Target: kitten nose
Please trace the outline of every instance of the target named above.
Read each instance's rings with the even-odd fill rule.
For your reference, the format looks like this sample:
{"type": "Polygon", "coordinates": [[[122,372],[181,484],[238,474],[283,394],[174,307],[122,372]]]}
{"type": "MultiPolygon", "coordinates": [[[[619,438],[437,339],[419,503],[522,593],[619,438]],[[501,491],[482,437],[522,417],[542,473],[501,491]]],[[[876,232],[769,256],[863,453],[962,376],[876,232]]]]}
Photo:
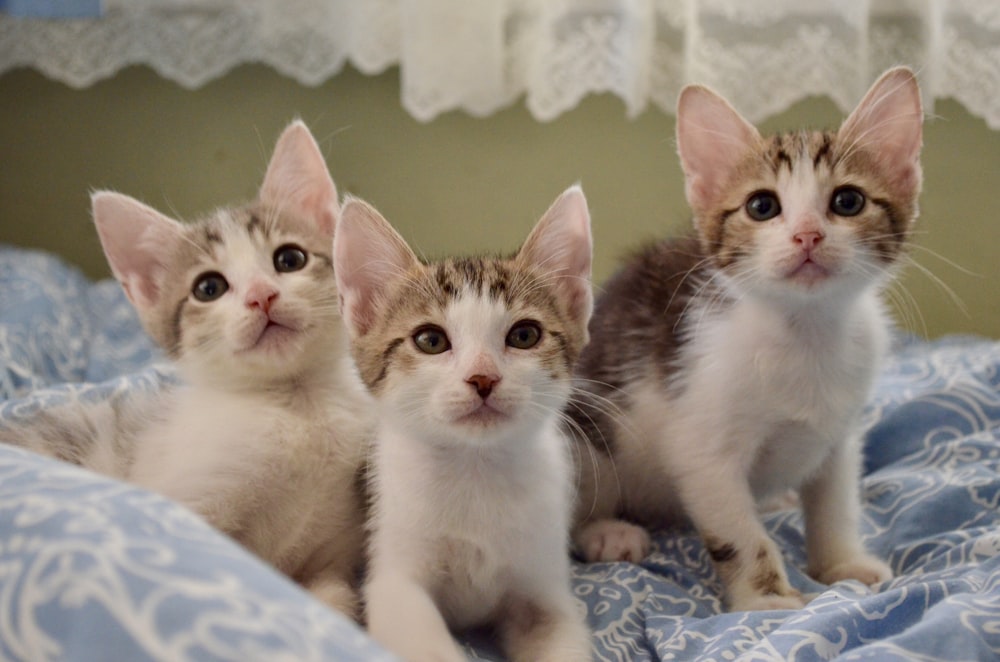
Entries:
{"type": "Polygon", "coordinates": [[[793,237],[794,241],[807,251],[812,249],[823,240],[825,235],[822,233],[817,231],[797,232],[793,237]]]}
{"type": "Polygon", "coordinates": [[[278,291],[274,288],[268,285],[260,284],[254,284],[248,291],[245,299],[245,303],[249,309],[260,308],[264,313],[268,313],[273,302],[278,297],[278,291]]]}
{"type": "Polygon", "coordinates": [[[467,379],[467,383],[474,387],[480,397],[484,400],[489,397],[494,386],[500,381],[499,377],[492,375],[475,374],[467,379]]]}

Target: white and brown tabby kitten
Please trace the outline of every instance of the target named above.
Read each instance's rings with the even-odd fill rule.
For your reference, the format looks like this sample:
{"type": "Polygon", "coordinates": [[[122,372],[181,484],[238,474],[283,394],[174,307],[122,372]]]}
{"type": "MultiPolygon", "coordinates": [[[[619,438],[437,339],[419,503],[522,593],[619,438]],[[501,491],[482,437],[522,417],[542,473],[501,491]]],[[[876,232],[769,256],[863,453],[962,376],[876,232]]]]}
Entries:
{"type": "Polygon", "coordinates": [[[424,265],[378,211],[358,200],[347,200],[334,244],[335,270],[354,355],[363,379],[377,400],[378,424],[374,445],[373,512],[368,580],[364,589],[368,627],[378,641],[411,662],[466,660],[449,631],[487,624],[494,625],[509,658],[525,662],[590,660],[589,635],[570,588],[569,531],[572,503],[570,442],[560,430],[561,410],[570,395],[572,367],[585,343],[592,302],[590,285],[591,241],[588,209],[581,189],[571,188],[554,203],[513,258],[457,258],[424,265]]]}
{"type": "Polygon", "coordinates": [[[315,141],[304,124],[295,121],[280,136],[257,200],[247,205],[221,208],[193,223],[182,224],[123,194],[98,191],[92,199],[95,222],[107,259],[150,335],[176,364],[182,383],[159,393],[117,404],[47,411],[35,423],[32,436],[5,434],[15,443],[154,490],[183,503],[338,610],[357,615],[357,576],[363,556],[363,502],[358,479],[367,454],[371,428],[371,400],[353,369],[339,312],[331,252],[339,208],[336,189],[315,141]]]}
{"type": "Polygon", "coordinates": [[[590,438],[579,454],[584,462],[575,538],[587,560],[638,560],[650,550],[646,530],[619,518],[657,527],[688,520],[697,528],[724,583],[730,609],[800,608],[803,597],[789,585],[780,553],[759,519],[755,502],[790,488],[801,488],[809,573],[826,584],[849,577],[871,585],[891,578],[890,567],[864,550],[859,535],[860,415],[889,340],[889,320],[878,293],[891,277],[916,216],[921,177],[922,110],[917,82],[908,68],[886,71],[837,132],[797,132],[765,138],[717,94],[701,86],[687,86],[679,96],[677,139],[697,238],[662,241],[639,252],[607,283],[591,324],[592,339],[578,368],[584,403],[574,416],[590,438]]]}

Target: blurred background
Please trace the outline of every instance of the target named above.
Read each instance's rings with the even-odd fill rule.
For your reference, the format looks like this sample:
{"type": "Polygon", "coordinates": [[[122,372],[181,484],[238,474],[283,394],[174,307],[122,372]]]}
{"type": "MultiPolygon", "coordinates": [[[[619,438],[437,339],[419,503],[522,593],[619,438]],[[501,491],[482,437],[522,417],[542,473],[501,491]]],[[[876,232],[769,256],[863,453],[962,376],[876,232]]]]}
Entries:
{"type": "MultiPolygon", "coordinates": [[[[903,13],[890,20],[869,10],[862,16],[839,14],[826,36],[808,30],[833,19],[819,13],[788,28],[791,59],[766,66],[740,59],[731,72],[711,60],[740,17],[713,11],[713,3],[692,19],[690,2],[562,4],[561,14],[540,14],[534,1],[507,3],[502,16],[443,2],[463,20],[420,26],[411,3],[379,1],[372,11],[397,12],[389,31],[401,45],[377,62],[361,53],[372,45],[359,30],[332,30],[352,47],[321,63],[325,42],[295,34],[293,24],[250,40],[271,3],[255,0],[238,9],[225,0],[193,14],[189,3],[121,0],[97,8],[98,16],[55,19],[0,15],[0,242],[57,252],[95,279],[110,275],[89,217],[89,192],[107,187],[128,194],[180,219],[255,196],[274,142],[287,122],[301,117],[317,137],[339,190],[370,200],[424,255],[512,251],[560,191],[580,181],[591,205],[595,242],[595,283],[604,281],[627,251],[642,241],[688,230],[690,223],[674,141],[673,103],[682,83],[696,80],[714,85],[765,131],[807,127],[836,127],[887,63],[910,63],[917,70],[928,107],[923,156],[925,183],[912,258],[890,296],[904,328],[925,336],[970,332],[1000,339],[997,195],[1000,190],[1000,132],[991,128],[993,108],[956,98],[954,68],[935,65],[931,29],[922,15],[903,13]],[[156,30],[175,68],[158,63],[153,49],[135,35],[123,46],[115,35],[135,30],[140,7],[156,30]],[[397,33],[412,22],[415,29],[456,35],[444,53],[427,53],[397,33]],[[266,49],[270,40],[295,51],[299,69],[251,50],[226,59],[221,54],[253,44],[266,49]],[[501,76],[483,81],[492,64],[459,58],[471,42],[499,51],[501,76]],[[836,61],[859,59],[850,39],[877,42],[880,28],[888,35],[847,74],[836,61]],[[208,51],[200,51],[199,33],[252,5],[257,13],[210,33],[208,51]],[[562,75],[517,58],[526,51],[564,69],[562,75]],[[450,97],[432,84],[441,70],[453,88],[471,93],[450,97]],[[640,60],[656,64],[643,80],[630,76],[640,60]],[[101,60],[118,49],[125,53],[109,65],[101,60]],[[612,55],[593,60],[602,43],[612,55]],[[566,86],[570,74],[585,82],[566,86]]],[[[968,88],[981,97],[1000,81],[973,71],[968,88]]],[[[315,6],[318,0],[286,3],[286,13],[315,6]]],[[[333,16],[297,18],[313,28],[333,16]]]]}

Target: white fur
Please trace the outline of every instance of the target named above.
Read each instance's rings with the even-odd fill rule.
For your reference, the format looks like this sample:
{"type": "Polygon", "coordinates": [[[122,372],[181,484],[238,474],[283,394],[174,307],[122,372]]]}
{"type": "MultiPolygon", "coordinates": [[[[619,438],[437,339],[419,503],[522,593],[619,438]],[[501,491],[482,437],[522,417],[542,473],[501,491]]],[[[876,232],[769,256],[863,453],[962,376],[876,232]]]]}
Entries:
{"type": "Polygon", "coordinates": [[[496,621],[501,632],[514,630],[518,609],[537,609],[553,622],[553,632],[526,644],[514,643],[510,654],[521,660],[586,660],[589,641],[569,591],[568,529],[572,495],[567,441],[558,429],[556,414],[568,395],[568,385],[549,382],[538,363],[505,347],[502,341],[513,319],[501,305],[468,295],[448,308],[447,320],[453,351],[430,357],[424,369],[388,385],[381,407],[375,454],[375,512],[372,525],[370,579],[365,590],[369,627],[376,638],[408,660],[465,660],[449,633],[449,627],[459,629],[496,621]],[[500,424],[485,428],[455,424],[455,420],[477,405],[479,398],[464,380],[486,362],[502,376],[488,402],[511,417],[500,424]]]}

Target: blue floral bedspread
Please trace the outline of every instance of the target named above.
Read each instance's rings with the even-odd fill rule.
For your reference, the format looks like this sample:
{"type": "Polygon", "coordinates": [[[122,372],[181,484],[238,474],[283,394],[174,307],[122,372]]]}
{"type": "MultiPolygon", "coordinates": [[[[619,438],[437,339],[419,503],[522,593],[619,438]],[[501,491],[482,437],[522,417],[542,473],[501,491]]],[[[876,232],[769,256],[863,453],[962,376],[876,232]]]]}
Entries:
{"type": "MultiPolygon", "coordinates": [[[[654,553],[640,564],[576,564],[573,588],[594,632],[595,659],[630,661],[677,660],[1000,660],[1000,343],[982,338],[950,337],[932,342],[902,339],[883,371],[866,415],[869,428],[864,479],[864,534],[872,550],[888,559],[898,577],[872,589],[850,581],[823,587],[805,576],[802,516],[794,510],[771,512],[764,520],[783,551],[794,586],[816,597],[801,611],[724,613],[720,601],[721,585],[703,545],[691,532],[657,532],[654,553]]],[[[0,660],[390,660],[355,624],[330,610],[181,507],[148,492],[0,444],[0,660]]],[[[136,389],[155,389],[172,376],[115,282],[93,282],[53,255],[0,246],[0,423],[73,399],[110,400],[136,389]]],[[[501,661],[486,632],[467,637],[470,658],[501,661]]]]}

